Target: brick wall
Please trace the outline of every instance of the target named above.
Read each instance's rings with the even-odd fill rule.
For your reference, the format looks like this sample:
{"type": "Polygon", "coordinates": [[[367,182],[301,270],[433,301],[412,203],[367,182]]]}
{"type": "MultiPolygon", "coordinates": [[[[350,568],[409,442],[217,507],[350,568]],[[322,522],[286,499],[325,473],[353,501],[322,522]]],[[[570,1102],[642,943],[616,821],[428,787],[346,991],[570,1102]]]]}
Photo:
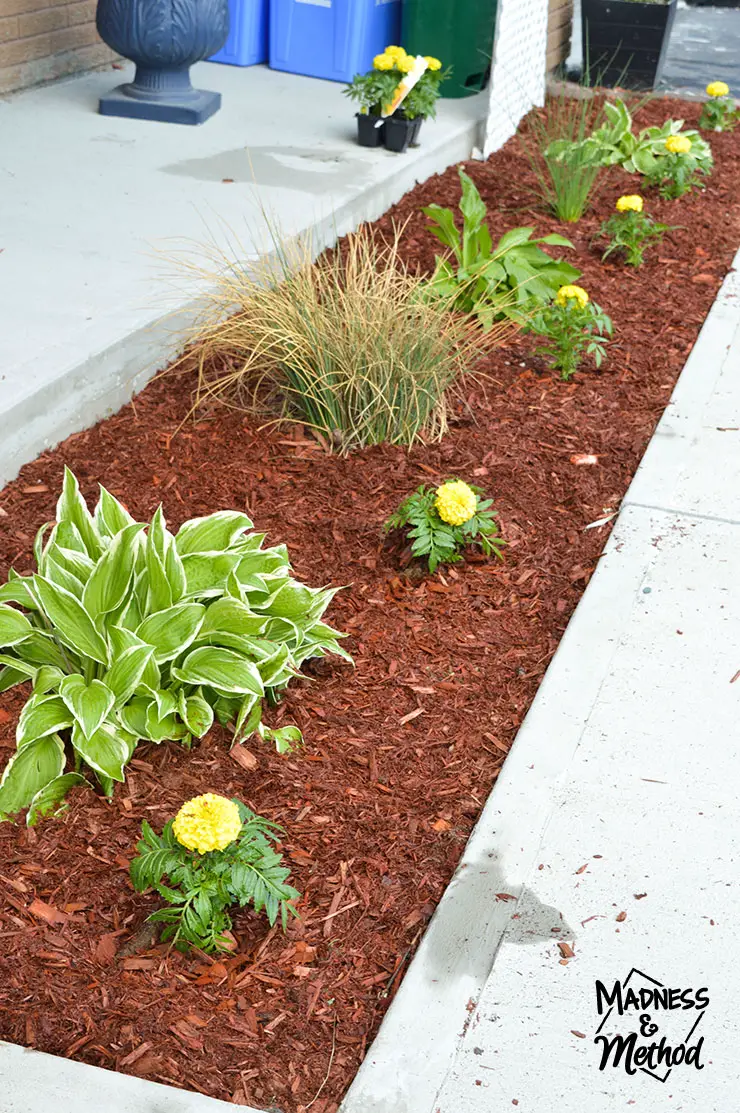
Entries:
{"type": "Polygon", "coordinates": [[[79,71],[91,69],[112,61],[115,56],[101,41],[95,29],[95,0],[0,0],[0,93],[8,92],[79,71]]]}
{"type": "Polygon", "coordinates": [[[569,56],[573,16],[573,0],[549,0],[548,32],[547,43],[547,69],[549,73],[569,56]]]}

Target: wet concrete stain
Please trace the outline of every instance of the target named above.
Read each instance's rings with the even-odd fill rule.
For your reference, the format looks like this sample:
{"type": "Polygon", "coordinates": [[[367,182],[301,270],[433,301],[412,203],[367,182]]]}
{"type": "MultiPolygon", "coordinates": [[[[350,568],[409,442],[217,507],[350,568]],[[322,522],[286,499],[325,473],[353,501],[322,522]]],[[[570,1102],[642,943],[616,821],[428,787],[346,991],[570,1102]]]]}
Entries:
{"type": "Polygon", "coordinates": [[[340,150],[278,146],[243,147],[217,153],[207,157],[184,160],[161,167],[164,173],[204,181],[220,182],[225,181],[260,186],[269,186],[318,195],[336,186],[341,187],[359,184],[366,180],[368,169],[366,160],[353,153],[340,150]]]}

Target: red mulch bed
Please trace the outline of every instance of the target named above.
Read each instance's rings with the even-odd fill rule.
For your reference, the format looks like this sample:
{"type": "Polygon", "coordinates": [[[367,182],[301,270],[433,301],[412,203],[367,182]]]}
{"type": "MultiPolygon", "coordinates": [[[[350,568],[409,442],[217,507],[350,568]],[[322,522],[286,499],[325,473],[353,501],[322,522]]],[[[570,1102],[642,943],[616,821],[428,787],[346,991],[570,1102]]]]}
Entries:
{"type": "MultiPolygon", "coordinates": [[[[619,193],[634,191],[635,179],[613,172],[594,211],[570,231],[585,286],[615,320],[616,338],[603,372],[584,371],[566,385],[532,356],[533,340],[519,337],[490,357],[487,396],[475,389],[443,443],[409,452],[381,446],[346,459],[328,456],[299,430],[259,431],[255,422],[219,408],[171,439],[189,404],[181,380],[157,380],[120,413],[38,458],[0,495],[0,569],[30,570],[33,533],[52,514],[63,462],[74,468],[90,498],[99,479],[144,518],[162,501],[170,524],[223,507],[247,508],[272,542],[287,541],[298,574],[310,583],[351,585],[332,604],[329,620],[349,633],[356,670],[337,662],[321,663],[311,680],[294,683],[273,721],[296,721],[306,734],[303,752],[283,760],[253,741],[254,769],[239,765],[216,730],[189,755],[175,745],[141,746],[111,804],[78,791],[65,818],[33,829],[0,827],[0,1038],[243,1103],[300,1113],[326,1081],[313,1113],[334,1113],[368,1046],[451,873],[606,539],[607,528],[583,528],[616,509],[740,241],[740,136],[712,135],[718,167],[704,192],[678,202],[649,202],[656,218],[683,226],[670,234],[640,272],[602,263],[591,239],[619,193]],[[235,916],[239,953],[218,961],[175,954],[136,937],[157,900],[133,893],[126,874],[142,818],[160,826],[186,798],[206,790],[236,795],[286,828],[285,849],[304,899],[286,937],[247,912],[235,916]],[[479,482],[494,496],[509,544],[504,562],[469,562],[427,580],[406,576],[381,546],[380,523],[409,490],[454,474],[479,482]],[[596,465],[575,464],[578,454],[595,454],[596,465]]],[[[468,167],[489,207],[493,232],[530,222],[542,233],[563,227],[530,207],[531,173],[514,140],[487,162],[468,167]]],[[[379,224],[412,215],[404,236],[408,257],[431,267],[436,242],[424,232],[423,203],[457,203],[458,183],[454,168],[411,191],[379,224]]],[[[10,757],[22,693],[0,698],[0,759],[10,757]]],[[[665,100],[642,110],[640,123],[682,114],[695,122],[699,107],[665,100]]]]}

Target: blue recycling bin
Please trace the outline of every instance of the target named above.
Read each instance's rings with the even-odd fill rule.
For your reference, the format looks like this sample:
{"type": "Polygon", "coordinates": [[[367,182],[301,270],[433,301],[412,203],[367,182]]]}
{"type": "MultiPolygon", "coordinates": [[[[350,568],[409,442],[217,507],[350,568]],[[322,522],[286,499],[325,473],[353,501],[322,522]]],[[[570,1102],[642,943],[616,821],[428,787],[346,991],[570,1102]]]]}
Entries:
{"type": "Polygon", "coordinates": [[[350,82],[356,74],[365,72],[372,67],[373,58],[387,45],[400,43],[401,0],[270,0],[270,67],[279,70],[342,82],[350,82]]]}
{"type": "Polygon", "coordinates": [[[223,48],[207,60],[240,66],[248,66],[268,61],[269,15],[269,0],[229,0],[230,22],[230,30],[228,38],[223,48]]]}

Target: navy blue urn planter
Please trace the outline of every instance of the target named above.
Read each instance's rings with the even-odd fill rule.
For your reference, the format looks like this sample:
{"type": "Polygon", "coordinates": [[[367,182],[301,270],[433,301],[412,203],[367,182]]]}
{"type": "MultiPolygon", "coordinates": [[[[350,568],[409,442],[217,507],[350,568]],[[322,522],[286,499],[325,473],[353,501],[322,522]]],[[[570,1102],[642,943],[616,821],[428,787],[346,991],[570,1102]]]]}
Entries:
{"type": "Polygon", "coordinates": [[[136,63],[135,81],[117,87],[99,101],[100,114],[195,125],[202,123],[220,108],[221,93],[194,89],[190,83],[189,66],[217,52],[225,44],[229,31],[229,0],[98,0],[96,22],[99,35],[111,48],[136,63]]]}

